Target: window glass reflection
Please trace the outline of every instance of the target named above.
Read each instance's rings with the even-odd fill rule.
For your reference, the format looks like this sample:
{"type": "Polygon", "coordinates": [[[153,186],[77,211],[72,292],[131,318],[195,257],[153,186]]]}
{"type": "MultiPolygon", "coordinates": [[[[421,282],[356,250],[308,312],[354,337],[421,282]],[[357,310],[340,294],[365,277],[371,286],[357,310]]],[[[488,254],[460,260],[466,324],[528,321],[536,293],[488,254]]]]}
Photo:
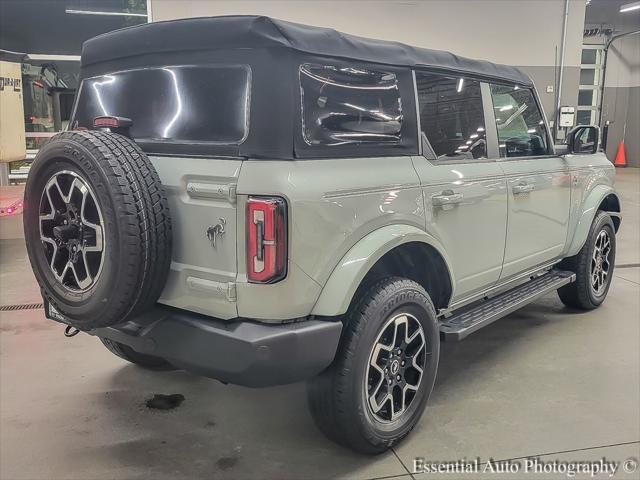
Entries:
{"type": "Polygon", "coordinates": [[[309,145],[335,145],[371,143],[378,144],[395,144],[401,141],[402,107],[397,78],[393,73],[355,68],[303,64],[299,71],[301,91],[302,115],[303,126],[302,131],[305,142],[309,145]]]}
{"type": "Polygon", "coordinates": [[[91,128],[96,116],[117,116],[129,118],[134,122],[130,132],[136,140],[159,141],[190,141],[229,144],[237,144],[242,142],[248,132],[248,119],[250,72],[247,66],[174,66],[126,71],[83,80],[73,127],[91,128]]]}
{"type": "Polygon", "coordinates": [[[460,77],[456,78],[427,73],[416,73],[421,127],[438,159],[479,159],[487,157],[486,134],[480,86],[478,81],[460,77]]]}
{"type": "Polygon", "coordinates": [[[491,91],[498,135],[500,157],[532,156],[548,154],[546,128],[540,110],[530,89],[515,86],[491,85],[491,91]]]}

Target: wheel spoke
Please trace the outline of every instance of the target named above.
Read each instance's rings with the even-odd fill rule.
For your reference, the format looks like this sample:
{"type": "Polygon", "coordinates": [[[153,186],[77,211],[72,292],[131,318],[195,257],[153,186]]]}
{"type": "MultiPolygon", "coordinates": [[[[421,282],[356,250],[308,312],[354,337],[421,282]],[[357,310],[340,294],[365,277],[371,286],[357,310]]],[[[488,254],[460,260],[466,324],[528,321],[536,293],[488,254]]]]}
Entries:
{"type": "Polygon", "coordinates": [[[57,274],[55,268],[53,268],[53,272],[56,277],[57,280],[61,283],[63,283],[65,277],[70,267],[71,264],[68,260],[64,267],[61,274],[57,274]]]}
{"type": "Polygon", "coordinates": [[[58,249],[58,247],[56,243],[53,239],[41,235],[41,241],[45,242],[51,245],[53,249],[53,251],[49,265],[51,269],[54,269],[54,264],[57,257],[58,249]]]}
{"type": "Polygon", "coordinates": [[[382,386],[384,382],[384,376],[381,376],[377,384],[373,389],[373,390],[370,395],[370,399],[374,399],[378,396],[380,389],[382,386]]]}
{"type": "Polygon", "coordinates": [[[371,401],[373,411],[374,413],[378,413],[382,410],[384,406],[387,401],[391,401],[391,408],[393,408],[393,399],[391,393],[387,393],[383,398],[380,403],[378,403],[373,395],[369,397],[370,403],[371,401]]]}
{"type": "Polygon", "coordinates": [[[64,203],[69,203],[66,201],[66,197],[62,191],[62,189],[58,181],[58,176],[54,177],[51,186],[55,187],[58,193],[58,194],[64,203]]]}
{"type": "Polygon", "coordinates": [[[73,274],[75,280],[78,286],[82,289],[84,289],[88,287],[92,282],[91,276],[87,272],[84,278],[80,278],[76,269],[75,265],[72,263],[70,263],[70,268],[73,274]]]}
{"type": "Polygon", "coordinates": [[[411,384],[406,384],[402,390],[403,409],[405,406],[407,402],[406,396],[408,391],[417,392],[418,390],[417,386],[409,385],[411,384]]]}
{"type": "Polygon", "coordinates": [[[391,343],[392,350],[397,346],[398,334],[398,329],[399,325],[405,321],[406,321],[406,317],[402,316],[397,318],[396,319],[392,324],[393,326],[393,339],[391,343]]]}
{"type": "Polygon", "coordinates": [[[50,195],[50,191],[47,187],[45,190],[46,196],[42,199],[46,198],[49,205],[50,213],[45,215],[40,214],[40,221],[53,220],[55,217],[56,210],[50,195]]]}

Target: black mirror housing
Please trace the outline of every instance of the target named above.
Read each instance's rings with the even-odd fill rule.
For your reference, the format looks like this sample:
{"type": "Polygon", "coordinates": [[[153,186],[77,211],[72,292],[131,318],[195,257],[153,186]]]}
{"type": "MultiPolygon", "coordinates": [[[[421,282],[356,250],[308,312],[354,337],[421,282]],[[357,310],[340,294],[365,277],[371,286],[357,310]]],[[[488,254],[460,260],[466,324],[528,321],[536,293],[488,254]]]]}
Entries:
{"type": "Polygon", "coordinates": [[[595,125],[579,125],[570,131],[567,137],[566,141],[568,152],[566,153],[583,154],[592,154],[597,152],[600,144],[600,128],[595,125]]]}

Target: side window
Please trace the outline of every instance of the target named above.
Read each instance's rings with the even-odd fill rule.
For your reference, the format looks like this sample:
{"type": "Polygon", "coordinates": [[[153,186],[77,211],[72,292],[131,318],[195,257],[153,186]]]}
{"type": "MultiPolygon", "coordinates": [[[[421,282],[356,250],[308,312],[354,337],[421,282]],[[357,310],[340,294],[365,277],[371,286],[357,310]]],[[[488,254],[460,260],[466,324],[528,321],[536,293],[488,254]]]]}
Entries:
{"type": "Polygon", "coordinates": [[[416,72],[416,76],[421,128],[429,141],[438,159],[479,159],[487,157],[486,134],[480,85],[479,81],[458,77],[449,77],[436,74],[416,72]]]}
{"type": "Polygon", "coordinates": [[[305,142],[310,145],[381,144],[387,145],[398,144],[401,139],[401,131],[403,116],[398,80],[394,73],[365,69],[322,65],[302,64],[299,71],[302,111],[302,133],[305,142]]]}
{"type": "Polygon", "coordinates": [[[531,90],[514,86],[491,85],[491,91],[498,135],[500,157],[539,156],[548,155],[547,135],[542,115],[531,90]]]}

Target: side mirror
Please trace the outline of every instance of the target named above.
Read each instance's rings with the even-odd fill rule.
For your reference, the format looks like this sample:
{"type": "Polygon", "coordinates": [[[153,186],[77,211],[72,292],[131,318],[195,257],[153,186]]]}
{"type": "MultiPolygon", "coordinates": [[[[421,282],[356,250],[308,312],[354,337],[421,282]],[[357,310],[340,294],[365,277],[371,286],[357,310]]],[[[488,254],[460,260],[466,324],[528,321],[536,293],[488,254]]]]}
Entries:
{"type": "Polygon", "coordinates": [[[580,125],[571,130],[568,135],[566,141],[568,153],[581,154],[592,154],[597,152],[598,150],[600,139],[600,130],[598,126],[592,125],[580,125]]]}

